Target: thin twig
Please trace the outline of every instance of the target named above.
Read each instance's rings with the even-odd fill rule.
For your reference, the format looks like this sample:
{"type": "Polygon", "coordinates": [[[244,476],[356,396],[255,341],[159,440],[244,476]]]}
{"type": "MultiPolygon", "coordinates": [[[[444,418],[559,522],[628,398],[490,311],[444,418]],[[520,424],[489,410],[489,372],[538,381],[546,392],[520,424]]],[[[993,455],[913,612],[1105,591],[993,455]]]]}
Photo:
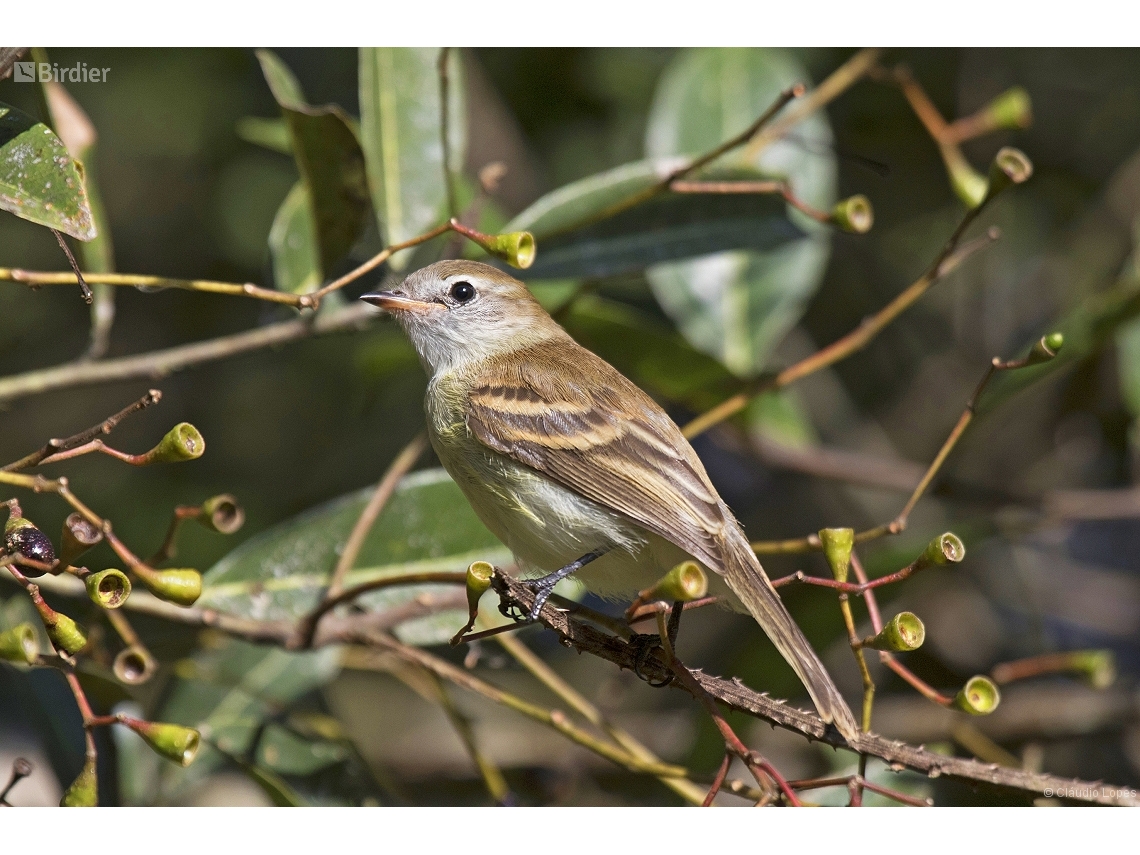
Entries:
{"type": "MultiPolygon", "coordinates": [[[[573,688],[517,638],[511,635],[500,635],[495,639],[509,654],[544,685],[593,725],[603,731],[620,747],[632,755],[646,762],[655,763],[662,762],[650,750],[626,731],[614,724],[593,704],[573,688]]],[[[701,804],[703,800],[702,790],[690,781],[673,777],[660,776],[662,783],[692,804],[701,804]]]]}
{"type": "Polygon", "coordinates": [[[73,271],[85,302],[89,305],[93,302],[93,295],[75,259],[62,234],[57,229],[51,229],[52,232],[65,255],[73,271]]]}
{"type": "Polygon", "coordinates": [[[817,87],[808,92],[797,104],[748,143],[742,155],[744,160],[754,160],[764,148],[782,137],[793,127],[829,103],[861,79],[874,67],[883,50],[875,48],[865,48],[858,51],[830,75],[817,87]]]}
{"type": "Polygon", "coordinates": [[[970,255],[997,240],[1000,234],[996,228],[991,228],[984,237],[971,242],[958,249],[958,245],[964,232],[984,208],[984,204],[968,210],[950,238],[934,261],[918,279],[875,314],[863,320],[856,329],[809,357],[783,370],[765,382],[737,394],[686,424],[683,429],[684,435],[690,439],[741,411],[753,397],[767,391],[781,388],[846,358],[865,347],[874,337],[922,296],[934,284],[955,268],[970,255]]]}
{"type": "MultiPolygon", "coordinates": [[[[856,545],[887,535],[899,534],[906,529],[910,515],[937,475],[948,457],[975,416],[980,397],[996,372],[1024,367],[1026,360],[1003,361],[994,357],[955,425],[898,514],[890,522],[856,533],[854,538],[856,545]]],[[[845,592],[858,593],[903,579],[913,571],[913,565],[887,577],[883,577],[857,586],[843,587],[850,584],[805,576],[802,572],[777,580],[780,585],[795,581],[826,587],[834,587],[845,592]]],[[[823,548],[818,534],[814,533],[802,538],[771,542],[758,542],[751,545],[758,554],[784,554],[814,551],[823,548]]]]}
{"type": "Polygon", "coordinates": [[[243,332],[185,345],[120,358],[94,361],[76,361],[0,378],[0,404],[22,397],[60,389],[137,379],[155,380],[189,367],[315,336],[364,328],[379,317],[375,309],[365,304],[359,304],[316,315],[271,324],[243,332]]]}
{"type": "Polygon", "coordinates": [[[499,768],[489,759],[479,746],[469,720],[457,707],[439,676],[428,670],[428,675],[438,692],[440,703],[469,756],[476,767],[493,800],[500,805],[512,804],[515,800],[507,782],[499,768]]]}
{"type": "Polygon", "coordinates": [[[336,597],[341,591],[344,579],[355,563],[367,535],[393,494],[400,481],[427,448],[427,435],[422,430],[401,451],[390,465],[356,522],[334,569],[325,598],[330,599],[336,597]]]}
{"type": "Polygon", "coordinates": [[[152,389],[138,400],[94,426],[64,439],[51,439],[40,449],[12,463],[0,467],[2,471],[18,471],[33,467],[54,454],[83,445],[99,435],[108,435],[125,418],[160,401],[162,394],[160,390],[152,389]]]}
{"type": "Polygon", "coordinates": [[[588,225],[605,220],[650,201],[669,191],[673,182],[683,179],[732,150],[745,144],[764,128],[788,103],[804,94],[803,84],[797,84],[780,93],[770,107],[743,131],[701,155],[694,158],[684,165],[674,169],[657,182],[581,219],[549,233],[544,233],[542,237],[548,239],[553,236],[573,231],[588,225]]]}

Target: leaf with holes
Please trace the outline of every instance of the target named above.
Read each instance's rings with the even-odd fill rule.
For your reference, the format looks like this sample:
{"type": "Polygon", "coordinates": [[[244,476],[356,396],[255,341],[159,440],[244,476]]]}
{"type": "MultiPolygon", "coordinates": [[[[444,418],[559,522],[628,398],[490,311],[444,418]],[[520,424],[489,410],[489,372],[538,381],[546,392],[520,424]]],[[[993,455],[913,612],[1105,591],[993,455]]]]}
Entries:
{"type": "Polygon", "coordinates": [[[70,156],[60,138],[44,124],[11,106],[0,103],[0,208],[32,222],[54,229],[86,242],[96,237],[96,230],[85,189],[81,165],[70,156]]]}

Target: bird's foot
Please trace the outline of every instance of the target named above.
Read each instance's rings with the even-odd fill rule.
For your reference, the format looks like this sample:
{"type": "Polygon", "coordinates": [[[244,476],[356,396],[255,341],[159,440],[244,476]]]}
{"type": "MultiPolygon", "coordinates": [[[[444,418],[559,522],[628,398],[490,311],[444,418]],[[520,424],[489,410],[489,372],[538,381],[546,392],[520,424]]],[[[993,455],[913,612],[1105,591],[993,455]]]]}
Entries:
{"type": "Polygon", "coordinates": [[[661,680],[655,680],[642,673],[642,669],[654,651],[662,647],[660,635],[656,634],[644,634],[636,633],[630,638],[629,645],[635,649],[635,659],[633,671],[637,677],[653,687],[663,687],[668,685],[675,679],[671,673],[661,680]]]}

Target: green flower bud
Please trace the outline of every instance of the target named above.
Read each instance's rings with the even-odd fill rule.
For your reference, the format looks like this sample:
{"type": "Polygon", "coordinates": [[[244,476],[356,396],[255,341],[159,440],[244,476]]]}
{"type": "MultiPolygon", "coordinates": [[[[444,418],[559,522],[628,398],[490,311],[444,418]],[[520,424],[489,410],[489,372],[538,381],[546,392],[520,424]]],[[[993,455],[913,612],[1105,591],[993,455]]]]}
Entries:
{"type": "Polygon", "coordinates": [[[490,254],[502,259],[512,266],[521,269],[529,268],[535,259],[536,251],[535,239],[531,233],[523,231],[492,235],[488,235],[464,225],[453,218],[451,224],[452,229],[468,238],[490,254]]]}
{"type": "Polygon", "coordinates": [[[228,494],[222,494],[206,500],[201,506],[198,519],[201,524],[214,531],[224,534],[231,534],[237,531],[244,523],[244,511],[233,496],[228,494]]]}
{"type": "Polygon", "coordinates": [[[965,547],[961,540],[953,533],[947,532],[933,539],[915,562],[915,570],[925,569],[930,566],[961,562],[965,555],[965,547]]]}
{"type": "Polygon", "coordinates": [[[852,550],[854,543],[854,530],[849,528],[829,528],[818,531],[818,536],[823,547],[824,554],[835,579],[840,582],[847,582],[852,550]]]}
{"type": "Polygon", "coordinates": [[[1042,337],[1037,341],[1025,361],[1026,366],[1047,362],[1055,358],[1063,346],[1064,340],[1063,333],[1055,332],[1042,337]]]}
{"type": "Polygon", "coordinates": [[[976,171],[963,158],[948,170],[952,189],[962,202],[970,208],[975,208],[986,198],[988,185],[986,179],[976,171]]]}
{"type": "Polygon", "coordinates": [[[1017,149],[1010,147],[1003,147],[994,157],[989,172],[989,181],[985,193],[985,200],[990,200],[1013,184],[1021,184],[1030,178],[1033,172],[1032,163],[1024,153],[1017,149]]]}
{"type": "Polygon", "coordinates": [[[893,617],[878,634],[864,641],[863,645],[874,649],[901,652],[908,652],[918,649],[923,643],[925,639],[925,628],[923,623],[915,614],[908,612],[901,612],[893,617]]]}
{"type": "Polygon", "coordinates": [[[200,733],[194,729],[175,724],[143,721],[124,717],[122,721],[143,738],[152,749],[161,755],[185,767],[192,763],[197,753],[200,743],[200,733]]]}
{"type": "Polygon", "coordinates": [[[65,792],[60,802],[60,807],[94,807],[98,805],[98,799],[96,761],[95,757],[88,757],[80,773],[65,792]]]}
{"type": "Polygon", "coordinates": [[[188,568],[155,570],[144,565],[137,565],[130,569],[149,591],[159,598],[179,605],[190,606],[198,599],[202,590],[202,576],[197,570],[188,568]]]}
{"type": "MultiPolygon", "coordinates": [[[[18,506],[12,509],[11,514],[5,525],[5,551],[10,554],[18,553],[24,557],[45,564],[52,564],[57,560],[51,540],[29,520],[20,515],[18,506]]],[[[14,565],[25,577],[33,578],[42,576],[46,571],[17,561],[14,565]]]]}
{"type": "Polygon", "coordinates": [[[1093,688],[1100,689],[1106,689],[1114,683],[1117,675],[1115,657],[1112,650],[1096,650],[1076,651],[1070,654],[1072,669],[1085,677],[1093,688]]]}
{"type": "Polygon", "coordinates": [[[971,678],[958,693],[953,702],[955,707],[973,715],[987,715],[993,712],[998,706],[1000,702],[1000,693],[996,684],[987,677],[979,675],[971,678]]]}
{"type": "Polygon", "coordinates": [[[33,597],[33,603],[39,614],[53,645],[58,649],[62,649],[72,655],[76,654],[86,646],[88,641],[86,634],[82,627],[67,615],[55,611],[43,601],[42,597],[37,594],[33,597]]]}
{"type": "Polygon", "coordinates": [[[861,234],[868,232],[873,225],[874,217],[872,206],[866,196],[859,194],[840,201],[833,207],[830,216],[830,222],[847,232],[861,234]]]}
{"type": "Polygon", "coordinates": [[[530,232],[522,231],[495,235],[483,245],[488,252],[504,260],[513,267],[520,269],[526,269],[532,265],[536,255],[535,239],[530,232]]]}
{"type": "Polygon", "coordinates": [[[707,594],[708,582],[705,572],[695,561],[687,560],[676,565],[651,588],[642,598],[647,601],[663,600],[685,602],[701,598],[707,594]]]}
{"type": "Polygon", "coordinates": [[[119,608],[127,599],[131,591],[131,584],[129,579],[122,571],[115,569],[107,569],[87,575],[84,580],[89,598],[94,602],[104,608],[111,609],[119,608]]]}
{"type": "Polygon", "coordinates": [[[0,633],[0,658],[8,661],[32,664],[36,662],[38,655],[38,645],[35,631],[31,624],[25,622],[0,633]]]}
{"type": "Polygon", "coordinates": [[[1015,130],[1027,128],[1032,124],[1033,117],[1030,97],[1024,88],[1018,86],[1010,89],[998,96],[988,104],[985,110],[986,117],[993,128],[998,129],[1015,130]]]}
{"type": "Polygon", "coordinates": [[[178,424],[165,435],[159,444],[145,454],[141,456],[141,462],[148,463],[168,463],[196,459],[204,453],[205,445],[204,440],[199,432],[192,424],[184,422],[178,424]]]}
{"type": "Polygon", "coordinates": [[[466,578],[466,591],[470,614],[473,616],[477,614],[479,601],[484,593],[489,589],[494,572],[494,566],[484,561],[477,561],[468,566],[466,578]]]}
{"type": "Polygon", "coordinates": [[[157,664],[147,650],[140,646],[134,645],[121,650],[116,656],[112,665],[112,671],[118,680],[129,685],[138,685],[147,682],[153,675],[157,669],[157,664]]]}
{"type": "Polygon", "coordinates": [[[64,522],[61,534],[60,567],[64,568],[74,564],[77,559],[89,549],[100,542],[103,538],[103,532],[77,513],[71,513],[64,522]]]}
{"type": "Polygon", "coordinates": [[[450,640],[451,646],[456,646],[462,642],[463,638],[474,626],[478,616],[478,608],[481,597],[490,587],[494,572],[493,564],[483,561],[475,561],[469,565],[466,575],[466,593],[469,611],[468,622],[450,640]]]}

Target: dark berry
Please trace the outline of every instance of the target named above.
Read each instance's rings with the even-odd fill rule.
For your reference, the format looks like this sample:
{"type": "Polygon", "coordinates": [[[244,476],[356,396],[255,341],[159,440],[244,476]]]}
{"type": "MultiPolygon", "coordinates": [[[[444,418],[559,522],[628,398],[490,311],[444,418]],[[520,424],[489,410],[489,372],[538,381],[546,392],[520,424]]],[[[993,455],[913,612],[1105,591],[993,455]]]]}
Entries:
{"type": "MultiPolygon", "coordinates": [[[[18,553],[27,558],[46,564],[52,564],[56,558],[53,545],[48,537],[31,523],[22,519],[9,520],[5,534],[5,551],[11,554],[18,553]]],[[[16,563],[15,567],[27,577],[38,577],[43,575],[45,571],[22,563],[16,563]]]]}

